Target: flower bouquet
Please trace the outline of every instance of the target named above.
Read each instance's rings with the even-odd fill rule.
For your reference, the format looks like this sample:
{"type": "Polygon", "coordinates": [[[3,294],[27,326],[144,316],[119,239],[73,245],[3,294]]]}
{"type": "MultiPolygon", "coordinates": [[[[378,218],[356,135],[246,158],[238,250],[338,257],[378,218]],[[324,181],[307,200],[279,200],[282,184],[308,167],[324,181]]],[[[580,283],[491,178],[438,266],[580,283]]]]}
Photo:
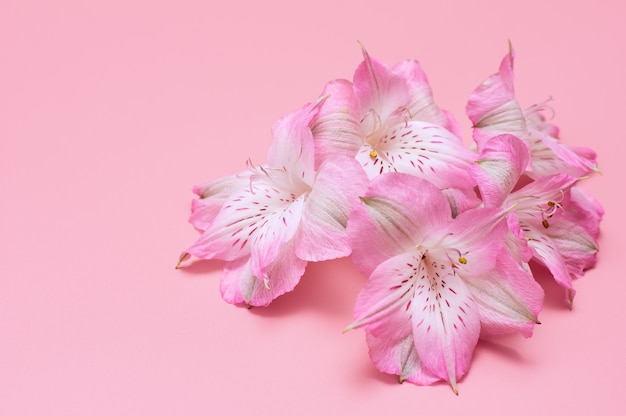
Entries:
{"type": "Polygon", "coordinates": [[[264,307],[296,286],[309,263],[352,255],[355,266],[369,278],[356,300],[354,321],[345,329],[364,329],[372,363],[381,371],[422,386],[445,379],[457,394],[457,382],[468,370],[478,338],[513,333],[531,336],[543,303],[544,291],[534,278],[529,264],[534,261],[545,266],[563,290],[564,298],[571,308],[575,293],[574,282],[596,263],[599,224],[604,212],[599,203],[577,185],[598,171],[595,154],[591,149],[569,146],[559,139],[559,129],[546,118],[550,108],[546,102],[523,109],[514,93],[514,53],[510,47],[497,72],[486,79],[470,94],[466,110],[472,126],[473,149],[464,146],[456,119],[436,104],[426,76],[417,60],[406,60],[390,68],[369,55],[365,49],[352,81],[340,79],[327,83],[320,97],[276,122],[266,162],[258,165],[250,161],[242,172],[195,187],[190,223],[202,233],[198,240],[182,253],[178,267],[190,257],[226,260],[220,284],[223,299],[230,303],[264,307]]]}

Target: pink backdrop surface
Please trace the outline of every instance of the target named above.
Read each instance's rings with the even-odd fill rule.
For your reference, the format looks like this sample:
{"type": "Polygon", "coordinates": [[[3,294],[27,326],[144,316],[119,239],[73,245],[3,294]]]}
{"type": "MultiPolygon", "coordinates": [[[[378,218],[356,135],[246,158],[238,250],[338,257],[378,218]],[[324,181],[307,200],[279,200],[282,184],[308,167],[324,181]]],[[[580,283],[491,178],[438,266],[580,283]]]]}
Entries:
{"type": "Polygon", "coordinates": [[[193,1],[66,1],[42,2],[3,0],[0,4],[0,362],[0,415],[109,415],[430,414],[626,414],[626,389],[622,380],[626,367],[624,240],[624,147],[626,40],[623,2],[599,0],[588,3],[543,0],[450,2],[284,1],[243,2],[193,1]],[[390,64],[406,58],[418,58],[428,74],[438,103],[455,114],[469,139],[470,124],[463,113],[467,96],[486,76],[496,71],[510,39],[516,49],[517,94],[524,107],[552,96],[556,119],[566,143],[594,147],[603,173],[583,184],[606,207],[598,266],[577,283],[578,294],[573,311],[568,310],[557,287],[544,278],[547,300],[533,338],[509,337],[480,343],[457,398],[445,383],[422,388],[377,372],[369,361],[362,331],[341,332],[351,320],[354,299],[365,280],[347,259],[309,265],[300,286],[268,307],[248,310],[223,303],[218,290],[222,262],[195,262],[181,271],[174,268],[178,255],[198,236],[187,222],[193,185],[244,169],[245,160],[264,161],[274,120],[318,96],[327,80],[350,77],[361,58],[357,40],[363,41],[372,55],[390,64]]]}

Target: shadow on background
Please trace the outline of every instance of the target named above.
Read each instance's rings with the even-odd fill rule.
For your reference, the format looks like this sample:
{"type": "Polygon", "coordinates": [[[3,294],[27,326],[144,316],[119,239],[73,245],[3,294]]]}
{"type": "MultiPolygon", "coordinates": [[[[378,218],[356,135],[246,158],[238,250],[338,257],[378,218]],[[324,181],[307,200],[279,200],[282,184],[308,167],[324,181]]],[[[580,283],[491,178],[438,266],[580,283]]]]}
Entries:
{"type": "MultiPolygon", "coordinates": [[[[542,265],[532,261],[530,265],[535,280],[541,285],[544,290],[545,295],[543,307],[543,310],[557,310],[569,312],[569,305],[566,294],[566,290],[557,283],[548,269],[542,265]]],[[[538,319],[541,321],[541,312],[538,319]]]]}
{"type": "Polygon", "coordinates": [[[250,310],[255,315],[269,317],[277,317],[294,313],[298,311],[314,310],[328,315],[352,316],[356,296],[366,282],[366,278],[353,266],[350,257],[322,262],[309,263],[304,274],[299,283],[292,292],[283,295],[274,300],[269,307],[255,307],[250,310]]]}

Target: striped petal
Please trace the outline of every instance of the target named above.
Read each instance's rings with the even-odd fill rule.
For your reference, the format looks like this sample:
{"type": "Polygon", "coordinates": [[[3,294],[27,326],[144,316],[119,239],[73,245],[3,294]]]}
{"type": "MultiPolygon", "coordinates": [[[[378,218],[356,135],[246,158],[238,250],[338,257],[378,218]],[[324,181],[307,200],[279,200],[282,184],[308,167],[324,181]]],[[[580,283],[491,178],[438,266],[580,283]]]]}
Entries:
{"type": "Polygon", "coordinates": [[[308,197],[303,208],[303,215],[296,239],[296,253],[299,258],[311,261],[322,261],[347,256],[352,252],[346,230],[349,212],[360,202],[358,196],[363,194],[367,185],[367,179],[359,164],[353,158],[343,157],[333,157],[320,166],[313,188],[308,197]]]}
{"type": "Polygon", "coordinates": [[[366,330],[366,341],[368,346],[370,358],[379,371],[390,374],[397,375],[400,383],[407,381],[420,385],[429,385],[440,380],[424,367],[416,351],[413,336],[412,334],[399,340],[393,339],[380,338],[376,337],[366,330]]]}
{"type": "Polygon", "coordinates": [[[454,134],[458,137],[461,137],[461,131],[456,121],[451,114],[438,107],[434,101],[433,94],[426,75],[417,60],[405,60],[396,65],[392,68],[392,72],[405,80],[408,88],[409,96],[408,102],[405,106],[404,113],[409,120],[422,121],[441,126],[454,134]]]}
{"type": "Polygon", "coordinates": [[[468,371],[473,352],[480,334],[480,317],[478,309],[466,285],[445,259],[432,258],[427,255],[422,260],[414,274],[417,284],[411,308],[413,331],[417,353],[425,367],[436,376],[449,382],[455,392],[457,392],[457,381],[468,371]]]}
{"type": "Polygon", "coordinates": [[[354,157],[362,144],[364,139],[361,129],[358,103],[351,83],[346,80],[336,80],[330,82],[326,85],[322,94],[324,98],[319,107],[319,111],[312,122],[311,129],[314,139],[316,169],[328,159],[337,156],[354,157]]]}
{"type": "Polygon", "coordinates": [[[451,220],[451,213],[449,204],[442,192],[429,182],[410,175],[395,173],[390,173],[375,178],[371,181],[367,191],[350,215],[347,228],[349,240],[353,251],[353,262],[365,275],[370,275],[377,266],[389,258],[405,252],[413,248],[430,232],[451,220]]]}
{"type": "Polygon", "coordinates": [[[392,126],[374,143],[370,142],[363,145],[355,158],[361,163],[369,178],[390,172],[397,172],[410,174],[428,180],[441,189],[453,187],[472,187],[476,184],[468,173],[476,156],[473,152],[467,150],[456,136],[444,128],[430,123],[417,121],[410,121],[392,126]]]}
{"type": "Polygon", "coordinates": [[[530,148],[531,154],[531,163],[528,174],[530,177],[535,178],[561,173],[567,174],[571,176],[580,177],[595,172],[599,172],[596,161],[596,155],[593,150],[586,148],[570,146],[553,137],[539,131],[531,130],[530,148]]]}
{"type": "Polygon", "coordinates": [[[504,249],[498,257],[496,266],[490,272],[464,279],[465,282],[478,306],[481,324],[481,336],[494,336],[518,332],[527,337],[531,336],[534,326],[538,322],[537,317],[542,307],[544,294],[543,290],[530,273],[522,268],[504,249]]]}
{"type": "Polygon", "coordinates": [[[200,197],[192,201],[192,212],[189,219],[190,223],[198,230],[203,231],[207,229],[215,218],[226,201],[235,193],[246,187],[250,181],[251,171],[244,171],[239,174],[228,176],[194,187],[193,192],[200,197]]]}
{"type": "Polygon", "coordinates": [[[251,306],[267,306],[277,297],[293,290],[298,283],[305,270],[306,261],[299,259],[294,255],[295,247],[292,241],[281,246],[280,251],[273,262],[264,269],[270,279],[263,279],[253,273],[251,259],[247,257],[226,263],[220,283],[220,289],[224,300],[230,303],[237,304],[244,303],[251,306]]]}
{"type": "Polygon", "coordinates": [[[528,132],[524,114],[515,97],[513,63],[514,65],[514,54],[511,47],[509,53],[502,59],[499,72],[489,77],[471,93],[466,108],[466,113],[474,125],[473,137],[480,151],[489,139],[501,134],[512,134],[527,143],[528,132]]]}
{"type": "Polygon", "coordinates": [[[384,121],[396,115],[399,108],[404,108],[409,101],[409,95],[406,82],[401,76],[394,74],[388,66],[369,56],[364,47],[362,50],[364,58],[363,62],[358,66],[355,72],[353,82],[356,97],[360,107],[360,113],[363,118],[362,123],[364,132],[369,135],[376,131],[384,121]]]}
{"type": "Polygon", "coordinates": [[[233,260],[250,255],[252,247],[257,240],[264,242],[275,232],[281,240],[288,240],[293,234],[302,211],[302,199],[293,193],[278,187],[268,179],[259,178],[251,182],[249,189],[245,189],[233,195],[224,205],[210,226],[196,242],[186,252],[199,258],[228,260],[233,260]],[[278,226],[276,231],[271,230],[272,226],[278,226]]]}
{"type": "Polygon", "coordinates": [[[485,207],[500,207],[517,183],[520,177],[525,171],[529,161],[529,154],[527,146],[516,137],[511,135],[499,135],[486,142],[475,164],[471,169],[471,174],[477,182],[485,207]]]}

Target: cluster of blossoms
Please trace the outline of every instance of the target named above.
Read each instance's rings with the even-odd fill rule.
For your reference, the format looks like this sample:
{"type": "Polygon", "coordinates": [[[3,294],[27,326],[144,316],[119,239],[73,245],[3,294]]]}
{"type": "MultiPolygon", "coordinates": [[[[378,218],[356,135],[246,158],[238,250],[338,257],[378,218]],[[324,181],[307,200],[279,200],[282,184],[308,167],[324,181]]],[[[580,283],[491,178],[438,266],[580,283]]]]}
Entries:
{"type": "Polygon", "coordinates": [[[379,370],[420,385],[446,380],[457,393],[457,381],[467,372],[478,338],[513,333],[531,336],[545,294],[533,277],[529,263],[533,260],[545,266],[563,289],[570,306],[575,293],[572,283],[596,262],[599,223],[604,212],[599,204],[576,184],[598,171],[594,151],[561,143],[558,129],[544,118],[545,103],[522,109],[514,95],[512,49],[503,59],[498,72],[483,81],[469,96],[466,113],[473,124],[474,151],[464,147],[455,118],[435,104],[428,81],[417,60],[407,60],[390,68],[363,51],[364,59],[355,72],[353,80],[334,80],[327,84],[320,98],[279,120],[273,128],[273,139],[266,163],[256,166],[248,161],[248,170],[196,187],[190,221],[203,235],[182,254],[179,264],[191,257],[226,260],[221,282],[222,297],[229,303],[264,306],[295,287],[310,261],[322,261],[352,255],[355,266],[369,278],[356,300],[355,319],[346,329],[363,328],[373,363],[379,370]]]}

